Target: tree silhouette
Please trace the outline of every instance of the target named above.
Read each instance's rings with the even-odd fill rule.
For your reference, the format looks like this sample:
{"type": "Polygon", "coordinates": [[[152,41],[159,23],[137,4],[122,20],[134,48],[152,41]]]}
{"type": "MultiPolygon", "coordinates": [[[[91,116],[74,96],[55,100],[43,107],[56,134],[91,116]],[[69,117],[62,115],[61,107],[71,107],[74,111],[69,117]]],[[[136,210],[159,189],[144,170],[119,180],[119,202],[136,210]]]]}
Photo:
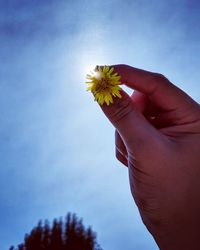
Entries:
{"type": "Polygon", "coordinates": [[[24,243],[19,244],[17,248],[11,246],[8,250],[103,250],[99,245],[96,240],[96,234],[92,231],[91,227],[85,229],[81,219],[80,219],[74,214],[68,213],[64,222],[63,222],[62,218],[53,220],[52,227],[46,219],[44,223],[40,220],[37,226],[33,228],[30,234],[26,234],[24,239],[24,243]]]}
{"type": "Polygon", "coordinates": [[[45,220],[44,226],[43,229],[43,241],[42,239],[43,243],[43,249],[50,249],[51,239],[51,228],[50,228],[48,220],[45,220]]]}
{"type": "Polygon", "coordinates": [[[62,227],[62,223],[61,219],[59,223],[55,218],[53,222],[51,237],[50,248],[52,250],[56,249],[58,250],[62,250],[64,245],[62,233],[63,233],[62,227]]]}

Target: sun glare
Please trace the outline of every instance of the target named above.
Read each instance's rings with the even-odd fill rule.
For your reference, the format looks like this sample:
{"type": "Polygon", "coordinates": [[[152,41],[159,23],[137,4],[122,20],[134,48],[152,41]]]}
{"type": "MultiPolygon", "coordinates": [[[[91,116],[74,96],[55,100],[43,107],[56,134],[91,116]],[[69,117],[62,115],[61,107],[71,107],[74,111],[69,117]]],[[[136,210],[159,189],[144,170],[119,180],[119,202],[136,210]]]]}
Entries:
{"type": "Polygon", "coordinates": [[[83,67],[83,72],[85,76],[88,72],[90,73],[93,72],[96,66],[95,64],[87,64],[87,61],[86,63],[83,67]]]}
{"type": "Polygon", "coordinates": [[[86,53],[80,54],[80,55],[78,59],[80,67],[81,67],[81,77],[82,75],[84,79],[85,77],[85,75],[90,73],[93,72],[97,65],[103,65],[107,64],[107,60],[106,60],[105,56],[102,55],[97,52],[99,51],[97,51],[90,54],[84,54],[86,53]]]}

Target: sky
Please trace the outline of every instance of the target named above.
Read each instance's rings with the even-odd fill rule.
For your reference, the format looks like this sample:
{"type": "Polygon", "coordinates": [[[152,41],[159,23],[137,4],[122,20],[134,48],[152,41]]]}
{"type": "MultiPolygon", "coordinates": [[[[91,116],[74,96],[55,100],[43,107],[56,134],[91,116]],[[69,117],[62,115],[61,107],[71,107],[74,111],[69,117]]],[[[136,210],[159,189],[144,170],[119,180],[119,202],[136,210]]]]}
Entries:
{"type": "Polygon", "coordinates": [[[85,75],[96,65],[105,65],[123,63],[147,70],[161,73],[199,102],[200,34],[199,26],[200,20],[200,1],[186,0],[110,0],[104,1],[90,0],[47,0],[0,0],[0,223],[0,250],[7,250],[12,245],[16,245],[22,242],[24,237],[37,223],[39,219],[47,219],[51,221],[55,218],[64,217],[68,211],[74,212],[83,219],[84,225],[91,226],[97,234],[97,240],[104,250],[128,250],[139,249],[158,250],[155,242],[141,221],[137,208],[130,193],[127,169],[115,159],[114,136],[114,129],[103,114],[90,93],[86,92],[85,75]]]}

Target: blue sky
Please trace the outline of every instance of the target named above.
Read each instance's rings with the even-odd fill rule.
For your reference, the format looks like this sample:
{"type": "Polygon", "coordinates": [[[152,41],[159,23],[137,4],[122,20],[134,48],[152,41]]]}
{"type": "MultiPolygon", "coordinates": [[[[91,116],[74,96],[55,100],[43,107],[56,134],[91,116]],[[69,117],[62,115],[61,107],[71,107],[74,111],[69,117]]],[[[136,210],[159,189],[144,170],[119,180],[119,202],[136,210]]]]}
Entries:
{"type": "Polygon", "coordinates": [[[30,231],[40,219],[50,219],[63,216],[69,211],[76,212],[78,216],[83,217],[85,225],[91,225],[98,235],[98,241],[105,250],[140,249],[156,250],[157,246],[142,223],[129,190],[127,169],[116,160],[114,154],[114,130],[102,113],[90,94],[85,91],[85,74],[96,65],[124,63],[148,70],[162,73],[198,101],[200,100],[199,88],[200,48],[199,14],[200,6],[199,1],[187,0],[139,0],[106,0],[49,1],[1,0],[0,5],[0,196],[0,249],[5,250],[12,244],[16,245],[22,241],[25,233],[30,231]]]}

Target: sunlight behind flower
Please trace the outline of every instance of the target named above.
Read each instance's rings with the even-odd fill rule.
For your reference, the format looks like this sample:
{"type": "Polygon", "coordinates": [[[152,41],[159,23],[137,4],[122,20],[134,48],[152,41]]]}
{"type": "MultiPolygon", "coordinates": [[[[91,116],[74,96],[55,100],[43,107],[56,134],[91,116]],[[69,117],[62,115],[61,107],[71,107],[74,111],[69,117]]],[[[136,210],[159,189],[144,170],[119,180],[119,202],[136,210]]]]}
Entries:
{"type": "Polygon", "coordinates": [[[108,63],[108,59],[106,55],[105,54],[103,46],[102,45],[100,49],[97,44],[95,46],[91,44],[91,46],[88,45],[88,47],[81,47],[77,48],[79,49],[78,58],[77,56],[76,60],[75,64],[78,65],[78,70],[80,74],[82,79],[85,79],[85,75],[88,74],[89,74],[94,71],[95,67],[98,65],[105,65],[105,63],[108,63]]]}
{"type": "Polygon", "coordinates": [[[86,82],[88,86],[87,90],[90,90],[93,94],[95,98],[95,102],[96,100],[100,105],[104,105],[104,101],[107,105],[109,105],[113,103],[113,98],[116,97],[121,98],[121,94],[120,93],[121,87],[118,86],[121,85],[120,77],[117,72],[114,72],[114,68],[113,67],[105,66],[103,67],[97,66],[94,71],[89,74],[86,75],[87,82],[86,82]]]}
{"type": "Polygon", "coordinates": [[[86,62],[83,66],[82,70],[83,68],[83,74],[85,75],[89,72],[90,73],[94,71],[96,65],[92,63],[88,63],[86,62]]]}

